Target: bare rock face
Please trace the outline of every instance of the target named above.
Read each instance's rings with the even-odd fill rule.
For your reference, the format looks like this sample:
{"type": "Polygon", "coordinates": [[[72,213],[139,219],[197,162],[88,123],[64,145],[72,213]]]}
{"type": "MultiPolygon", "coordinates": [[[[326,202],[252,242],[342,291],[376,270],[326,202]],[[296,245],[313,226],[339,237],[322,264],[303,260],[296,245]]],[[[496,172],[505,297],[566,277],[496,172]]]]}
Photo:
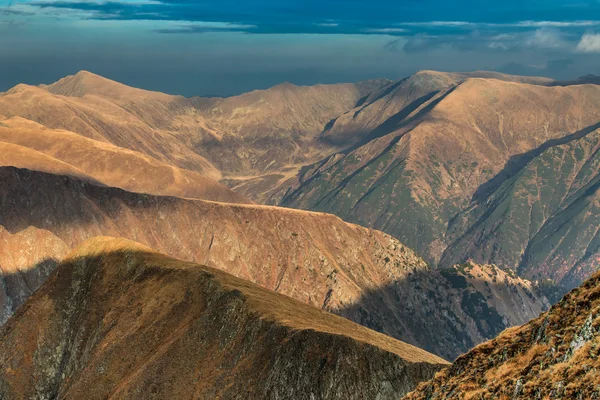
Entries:
{"type": "Polygon", "coordinates": [[[393,399],[405,394],[447,364],[444,360],[419,349],[377,333],[346,320],[210,268],[171,259],[135,243],[119,239],[97,238],[86,242],[60,265],[47,282],[20,309],[0,332],[0,396],[4,398],[126,399],[203,398],[393,399]]]}
{"type": "Polygon", "coordinates": [[[596,275],[568,294],[547,312],[523,326],[507,330],[495,339],[480,345],[455,361],[452,365],[441,372],[431,381],[423,384],[405,399],[468,399],[472,398],[501,399],[600,399],[600,273],[596,275]]]}

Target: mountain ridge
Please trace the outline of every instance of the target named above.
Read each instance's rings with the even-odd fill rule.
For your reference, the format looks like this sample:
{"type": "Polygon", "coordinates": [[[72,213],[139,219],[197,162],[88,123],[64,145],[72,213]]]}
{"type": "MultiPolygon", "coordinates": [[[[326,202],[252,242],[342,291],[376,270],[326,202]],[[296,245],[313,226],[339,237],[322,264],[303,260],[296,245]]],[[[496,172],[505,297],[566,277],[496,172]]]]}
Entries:
{"type": "Polygon", "coordinates": [[[5,320],[44,280],[70,249],[95,236],[111,236],[132,239],[177,258],[215,267],[300,301],[339,314],[450,359],[508,326],[534,316],[548,306],[546,298],[526,281],[515,280],[506,285],[487,274],[491,291],[452,271],[448,277],[430,269],[426,263],[411,250],[389,235],[344,222],[339,217],[321,213],[259,205],[231,204],[127,192],[121,189],[97,186],[68,177],[2,166],[0,173],[4,188],[0,192],[0,253],[5,273],[0,282],[0,316],[5,320]],[[458,301],[449,302],[435,298],[436,312],[409,312],[426,295],[432,283],[447,288],[442,291],[458,301]],[[447,316],[441,316],[437,328],[443,335],[443,340],[426,341],[425,326],[432,324],[444,309],[447,316]],[[511,306],[495,308],[501,298],[495,286],[511,288],[515,301],[511,306]],[[476,323],[477,319],[488,319],[488,311],[492,309],[497,321],[489,327],[476,323]],[[472,301],[462,301],[462,296],[474,296],[476,309],[469,308],[472,301]],[[453,280],[464,282],[459,288],[451,289],[453,280]]]}
{"type": "Polygon", "coordinates": [[[221,271],[172,259],[132,242],[113,238],[96,238],[88,241],[69,255],[52,276],[0,331],[1,345],[0,393],[7,397],[105,398],[115,396],[122,398],[263,397],[296,397],[359,398],[376,395],[391,399],[403,395],[447,363],[440,358],[355,324],[349,321],[238,279],[221,271]]]}

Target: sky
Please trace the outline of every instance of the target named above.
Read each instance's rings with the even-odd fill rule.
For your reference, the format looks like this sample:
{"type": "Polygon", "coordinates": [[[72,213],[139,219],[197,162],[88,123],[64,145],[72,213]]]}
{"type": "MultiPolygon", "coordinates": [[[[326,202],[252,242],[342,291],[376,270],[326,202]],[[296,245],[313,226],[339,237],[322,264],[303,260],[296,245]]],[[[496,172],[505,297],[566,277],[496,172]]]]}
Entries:
{"type": "Polygon", "coordinates": [[[349,82],[377,78],[399,79],[422,69],[450,71],[492,70],[515,74],[546,76],[558,79],[571,79],[588,74],[600,74],[600,0],[493,0],[359,0],[121,0],[105,1],[83,0],[0,0],[0,92],[20,83],[34,84],[49,83],[84,69],[133,86],[188,96],[231,95],[272,86],[285,81],[300,84],[349,82]]]}

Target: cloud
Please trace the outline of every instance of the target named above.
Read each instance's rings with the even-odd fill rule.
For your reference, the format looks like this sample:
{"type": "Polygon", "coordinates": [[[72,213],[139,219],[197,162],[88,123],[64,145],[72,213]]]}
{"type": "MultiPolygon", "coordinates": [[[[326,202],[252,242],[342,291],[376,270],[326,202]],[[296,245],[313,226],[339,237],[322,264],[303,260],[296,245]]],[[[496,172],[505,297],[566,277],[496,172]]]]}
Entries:
{"type": "Polygon", "coordinates": [[[579,27],[600,26],[600,21],[592,20],[566,21],[522,21],[510,26],[521,27],[551,27],[558,28],[579,27]]]}
{"type": "MultiPolygon", "coordinates": [[[[451,49],[459,51],[470,51],[476,48],[479,41],[477,30],[470,34],[472,35],[439,36],[420,34],[409,37],[407,41],[403,43],[402,50],[407,53],[418,53],[435,50],[444,49],[451,49]]],[[[399,48],[400,42],[389,42],[385,47],[388,50],[395,50],[399,48]]]]}
{"type": "Polygon", "coordinates": [[[554,49],[567,48],[567,42],[564,33],[558,29],[545,27],[534,31],[530,31],[514,33],[504,33],[488,37],[488,41],[487,46],[489,49],[506,51],[510,50],[539,49],[543,50],[554,49]]]}
{"type": "Polygon", "coordinates": [[[191,33],[227,32],[246,32],[257,27],[254,25],[248,25],[231,23],[217,22],[209,22],[203,21],[198,23],[182,25],[169,28],[158,29],[154,32],[170,34],[191,33]]]}
{"type": "Polygon", "coordinates": [[[0,7],[0,15],[11,16],[32,16],[36,14],[33,12],[27,11],[11,6],[7,7],[0,7]]]}
{"type": "Polygon", "coordinates": [[[600,53],[600,34],[586,33],[581,38],[575,50],[582,53],[600,53]]]}
{"type": "Polygon", "coordinates": [[[83,19],[131,21],[136,20],[187,22],[211,21],[254,26],[250,31],[256,33],[386,34],[399,35],[408,30],[414,34],[422,33],[431,35],[464,33],[477,29],[497,30],[508,29],[522,30],[541,28],[580,29],[586,27],[600,26],[600,4],[583,9],[554,4],[546,5],[540,1],[525,10],[515,11],[515,5],[523,0],[510,0],[492,4],[470,0],[463,7],[439,0],[412,2],[387,0],[355,1],[330,0],[250,0],[243,2],[235,0],[37,0],[20,0],[20,4],[25,4],[39,10],[80,12],[83,19]],[[488,21],[479,20],[482,15],[488,16],[488,21]]]}
{"type": "Polygon", "coordinates": [[[587,20],[565,21],[545,21],[525,20],[527,21],[509,22],[502,22],[498,23],[490,22],[449,21],[408,22],[398,23],[402,26],[437,28],[467,28],[471,29],[482,28],[563,28],[600,26],[600,20],[587,20]]]}
{"type": "Polygon", "coordinates": [[[543,49],[553,49],[557,48],[564,47],[566,43],[561,32],[557,30],[550,28],[542,28],[535,31],[527,37],[524,43],[526,47],[532,48],[543,49]]]}
{"type": "Polygon", "coordinates": [[[406,33],[408,30],[401,28],[368,28],[370,29],[365,29],[365,32],[371,33],[390,34],[406,33]]]}
{"type": "Polygon", "coordinates": [[[404,26],[427,27],[474,27],[480,24],[464,21],[426,21],[424,22],[405,22],[400,24],[404,26]]]}

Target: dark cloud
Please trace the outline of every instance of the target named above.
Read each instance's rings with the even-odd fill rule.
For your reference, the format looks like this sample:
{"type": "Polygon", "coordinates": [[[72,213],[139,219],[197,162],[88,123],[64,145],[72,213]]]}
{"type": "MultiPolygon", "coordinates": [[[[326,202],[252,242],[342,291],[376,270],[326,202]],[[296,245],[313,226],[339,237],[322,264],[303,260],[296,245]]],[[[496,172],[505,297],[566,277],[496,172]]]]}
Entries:
{"type": "MultiPolygon", "coordinates": [[[[533,0],[526,2],[511,0],[493,3],[470,0],[451,2],[440,0],[407,1],[387,0],[372,0],[368,2],[355,0],[247,0],[243,2],[236,0],[204,1],[193,0],[165,0],[138,3],[132,2],[56,1],[48,0],[27,3],[41,9],[75,10],[91,13],[90,18],[112,20],[139,20],[227,22],[233,24],[253,26],[242,31],[254,33],[326,33],[349,34],[382,34],[395,35],[427,33],[439,35],[465,33],[476,29],[478,25],[511,24],[513,29],[531,29],[543,21],[567,21],[600,19],[600,3],[594,2],[583,8],[568,1],[549,0],[545,1],[533,0]],[[518,26],[517,21],[528,21],[534,24],[518,26]],[[456,21],[469,21],[469,23],[456,23],[456,21]]],[[[160,33],[203,33],[203,29],[164,29],[160,33]]]]}

